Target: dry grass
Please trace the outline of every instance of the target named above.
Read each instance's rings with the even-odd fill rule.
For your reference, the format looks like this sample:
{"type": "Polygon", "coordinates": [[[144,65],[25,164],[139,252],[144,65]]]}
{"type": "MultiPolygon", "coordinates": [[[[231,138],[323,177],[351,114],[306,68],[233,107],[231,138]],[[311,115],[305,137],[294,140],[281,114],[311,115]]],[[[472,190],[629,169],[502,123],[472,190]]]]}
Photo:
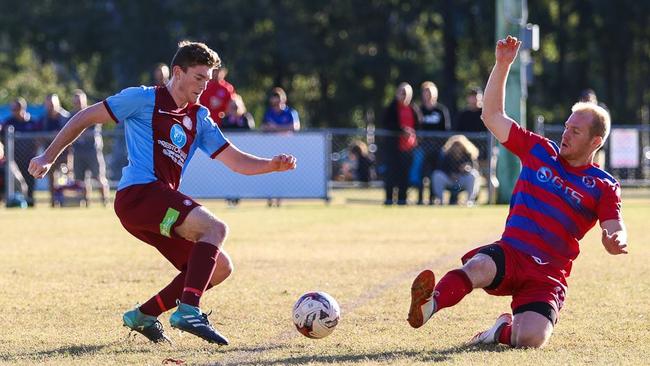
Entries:
{"type": "MultiPolygon", "coordinates": [[[[193,364],[236,365],[329,364],[477,364],[647,364],[646,351],[650,342],[650,267],[650,235],[646,227],[650,214],[650,199],[635,198],[625,201],[625,216],[631,236],[631,255],[611,257],[600,247],[598,233],[593,230],[582,242],[582,253],[569,280],[569,297],[549,346],[541,350],[515,350],[501,346],[466,348],[462,345],[472,334],[490,325],[498,314],[509,308],[509,299],[492,297],[476,290],[457,306],[443,311],[422,329],[412,330],[405,320],[412,277],[423,267],[432,267],[438,276],[457,265],[462,254],[476,245],[493,241],[501,232],[508,207],[435,207],[384,208],[378,205],[344,204],[344,197],[358,197],[358,192],[337,192],[330,206],[319,202],[285,202],[284,207],[269,209],[262,203],[246,201],[237,209],[227,209],[222,202],[204,202],[230,225],[231,234],[226,246],[236,264],[235,273],[226,283],[210,291],[203,299],[203,309],[214,309],[213,322],[231,341],[231,346],[219,348],[169,329],[167,313],[162,320],[176,344],[169,346],[150,345],[141,337],[127,341],[127,331],[121,327],[121,314],[136,303],[144,301],[172,278],[175,270],[150,247],[129,236],[120,226],[111,208],[11,210],[0,209],[0,281],[3,328],[0,332],[0,364],[141,364],[160,365],[167,357],[193,364]],[[290,320],[291,306],[301,293],[311,290],[323,290],[337,298],[342,307],[342,319],[334,334],[322,340],[312,341],[297,334],[290,320]]],[[[378,192],[362,193],[361,198],[379,198],[378,192]]]]}

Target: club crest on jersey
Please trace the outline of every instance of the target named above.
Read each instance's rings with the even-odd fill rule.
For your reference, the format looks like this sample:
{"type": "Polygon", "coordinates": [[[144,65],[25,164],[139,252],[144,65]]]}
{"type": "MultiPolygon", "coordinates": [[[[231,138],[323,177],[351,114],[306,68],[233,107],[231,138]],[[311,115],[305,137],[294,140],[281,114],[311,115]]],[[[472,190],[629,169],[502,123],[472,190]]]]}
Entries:
{"type": "Polygon", "coordinates": [[[593,188],[596,184],[594,177],[590,176],[583,176],[582,179],[583,184],[588,188],[593,188]]]}
{"type": "Polygon", "coordinates": [[[179,148],[183,148],[185,145],[187,141],[187,137],[184,130],[183,130],[182,126],[178,125],[179,124],[174,124],[171,129],[170,132],[170,138],[172,143],[179,148]]]}
{"type": "Polygon", "coordinates": [[[551,170],[547,167],[540,167],[537,172],[537,178],[542,182],[547,182],[553,178],[553,175],[551,170]]]}
{"type": "Polygon", "coordinates": [[[192,121],[190,117],[188,116],[184,116],[182,122],[184,127],[185,127],[189,130],[193,129],[192,128],[192,121]]]}

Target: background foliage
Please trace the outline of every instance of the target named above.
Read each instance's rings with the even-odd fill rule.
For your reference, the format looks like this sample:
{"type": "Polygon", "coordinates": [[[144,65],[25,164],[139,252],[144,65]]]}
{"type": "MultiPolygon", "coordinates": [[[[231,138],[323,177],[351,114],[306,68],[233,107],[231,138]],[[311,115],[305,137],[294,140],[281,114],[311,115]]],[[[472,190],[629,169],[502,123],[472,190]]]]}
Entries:
{"type": "MultiPolygon", "coordinates": [[[[495,9],[493,1],[353,0],[310,1],[286,0],[212,1],[149,0],[135,1],[120,0],[34,1],[0,0],[0,33],[0,103],[5,103],[20,94],[33,103],[41,103],[45,94],[54,91],[61,93],[65,104],[73,87],[83,87],[97,100],[127,86],[149,82],[149,72],[157,62],[169,62],[179,40],[188,39],[204,41],[219,52],[230,73],[229,78],[243,96],[254,115],[260,119],[268,89],[281,84],[289,93],[290,103],[299,110],[306,125],[312,127],[363,127],[393,95],[395,85],[402,81],[411,82],[415,88],[424,80],[434,80],[440,88],[440,100],[454,111],[464,107],[463,93],[469,86],[484,85],[493,61],[495,9]]],[[[530,90],[529,120],[539,113],[552,122],[561,122],[582,88],[592,87],[612,111],[614,120],[620,123],[634,123],[645,117],[640,112],[650,103],[650,27],[650,2],[595,0],[586,1],[531,0],[529,4],[529,22],[539,24],[542,38],[540,52],[533,53],[535,81],[530,90]]]]}

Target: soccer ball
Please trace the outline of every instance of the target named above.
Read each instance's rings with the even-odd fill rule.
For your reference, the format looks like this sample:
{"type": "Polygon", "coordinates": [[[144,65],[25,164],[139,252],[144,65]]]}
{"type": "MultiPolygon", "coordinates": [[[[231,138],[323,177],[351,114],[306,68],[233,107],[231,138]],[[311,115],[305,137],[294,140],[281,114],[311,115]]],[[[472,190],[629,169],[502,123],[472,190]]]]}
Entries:
{"type": "Polygon", "coordinates": [[[336,300],[331,296],[324,292],[309,292],[302,295],[298,300],[293,307],[293,322],[299,332],[309,338],[319,339],[327,336],[332,333],[334,329],[337,325],[340,317],[340,307],[336,300]]]}

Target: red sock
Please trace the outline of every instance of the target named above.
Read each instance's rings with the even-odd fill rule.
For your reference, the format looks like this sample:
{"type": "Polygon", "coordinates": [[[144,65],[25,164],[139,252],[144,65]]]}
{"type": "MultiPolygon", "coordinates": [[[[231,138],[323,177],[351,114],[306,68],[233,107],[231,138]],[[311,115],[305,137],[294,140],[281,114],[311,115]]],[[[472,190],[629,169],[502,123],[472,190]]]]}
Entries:
{"type": "MultiPolygon", "coordinates": [[[[166,287],[139,307],[139,310],[144,314],[158,317],[162,313],[177,307],[177,301],[181,296],[183,291],[186,273],[183,271],[173,279],[171,283],[166,286],[166,287]]],[[[209,283],[205,290],[206,291],[213,287],[213,285],[209,283]]]]}
{"type": "Polygon", "coordinates": [[[216,265],[216,261],[219,254],[219,249],[214,245],[203,242],[197,242],[191,252],[188,262],[184,286],[181,297],[181,302],[190,305],[198,307],[201,296],[206,289],[213,274],[216,265]]]}
{"type": "Polygon", "coordinates": [[[456,304],[465,296],[472,291],[473,285],[465,272],[459,269],[457,269],[449,272],[443,277],[441,279],[435,287],[434,294],[436,302],[436,311],[448,307],[450,307],[456,304]]]}
{"type": "Polygon", "coordinates": [[[176,301],[182,293],[185,281],[186,272],[184,271],[178,274],[168,285],[157,294],[139,307],[140,311],[145,314],[154,316],[158,316],[164,312],[173,308],[176,307],[176,301]]]}
{"type": "Polygon", "coordinates": [[[510,324],[506,324],[502,329],[498,339],[498,342],[502,344],[508,345],[512,345],[511,339],[512,331],[512,325],[510,324]]]}

